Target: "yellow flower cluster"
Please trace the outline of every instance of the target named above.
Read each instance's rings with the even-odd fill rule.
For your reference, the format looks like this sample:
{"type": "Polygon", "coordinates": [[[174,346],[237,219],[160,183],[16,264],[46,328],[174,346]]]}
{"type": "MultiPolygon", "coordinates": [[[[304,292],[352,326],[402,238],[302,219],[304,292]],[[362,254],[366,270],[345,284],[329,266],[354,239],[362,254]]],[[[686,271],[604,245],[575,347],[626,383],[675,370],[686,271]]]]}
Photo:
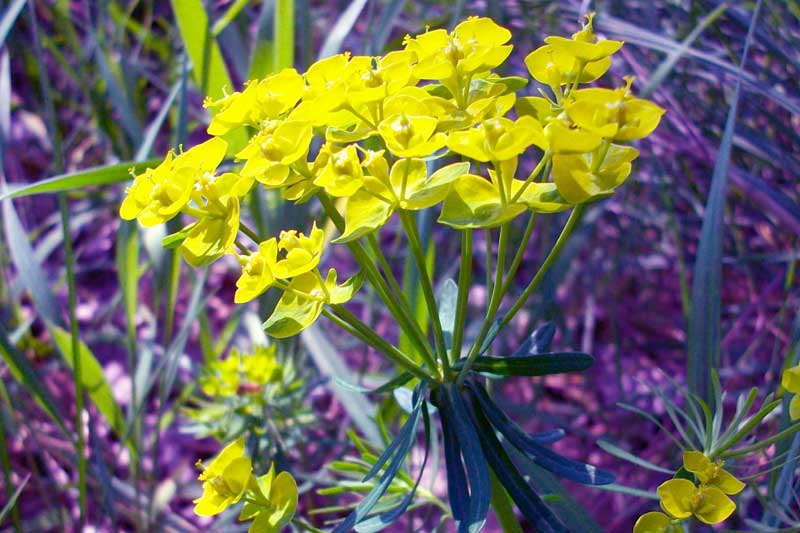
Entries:
{"type": "Polygon", "coordinates": [[[800,365],[788,369],[783,373],[782,380],[782,387],[788,392],[794,394],[789,405],[789,411],[791,422],[800,419],[800,365]]]}
{"type": "Polygon", "coordinates": [[[700,451],[688,451],[683,453],[683,469],[694,475],[698,485],[686,478],[675,478],[662,483],[657,490],[663,512],[647,512],[638,519],[634,527],[634,533],[676,533],[683,530],[679,523],[693,517],[706,524],[717,524],[727,519],[736,508],[736,504],[727,496],[738,494],[746,485],[722,467],[721,461],[713,462],[700,451]]]}
{"type": "Polygon", "coordinates": [[[256,185],[279,191],[285,200],[301,203],[316,195],[346,199],[343,233],[333,242],[349,242],[379,229],[398,210],[421,210],[441,204],[440,223],[459,229],[497,227],[528,210],[551,213],[610,195],[628,178],[637,150],[619,143],[647,136],[655,129],[664,110],[653,103],[633,96],[630,77],[621,89],[579,88],[580,84],[594,81],[605,73],[622,42],[596,39],[590,14],[583,29],[570,38],[548,37],[545,45],[527,55],[525,62],[532,77],[551,91],[539,90],[540,96],[516,96],[529,80],[494,74],[512,52],[511,33],[488,18],[470,17],[450,32],[438,28],[404,40],[403,49],[377,57],[340,54],[317,61],[303,74],[287,68],[262,80],[249,82],[243,90],[204,104],[215,113],[207,132],[214,138],[179,155],[170,154],[160,166],[137,176],[120,211],[123,219],[138,219],[144,226],[162,223],[181,213],[198,219],[172,238],[191,265],[206,265],[239,246],[242,269],[235,302],[247,302],[273,286],[285,291],[275,313],[267,322],[268,332],[277,337],[295,335],[318,318],[324,304],[340,304],[351,297],[358,283],[338,286],[332,269],[323,280],[317,269],[322,249],[322,233],[315,227],[308,236],[293,230],[259,243],[257,251],[249,251],[237,241],[240,199],[256,185]],[[220,136],[240,127],[251,132],[249,143],[234,155],[242,167],[235,173],[215,173],[229,146],[220,136]],[[538,149],[539,163],[527,177],[517,178],[518,159],[534,147],[538,149]],[[441,166],[436,161],[448,155],[460,156],[461,161],[441,166]]]}
{"type": "Polygon", "coordinates": [[[279,379],[282,371],[281,365],[275,360],[276,345],[258,346],[252,354],[244,354],[233,348],[226,358],[212,360],[205,369],[198,381],[203,392],[210,397],[227,397],[236,396],[242,392],[251,393],[260,392],[264,385],[274,382],[279,379]]]}
{"type": "Polygon", "coordinates": [[[202,516],[214,516],[242,500],[246,502],[239,517],[240,521],[253,520],[249,529],[249,533],[278,533],[294,516],[298,500],[298,490],[294,478],[287,472],[275,473],[274,464],[267,473],[258,477],[253,474],[252,460],[244,455],[245,448],[244,439],[240,438],[224,448],[220,453],[206,468],[199,460],[197,465],[203,470],[198,478],[202,483],[203,495],[194,501],[196,514],[202,516]]]}

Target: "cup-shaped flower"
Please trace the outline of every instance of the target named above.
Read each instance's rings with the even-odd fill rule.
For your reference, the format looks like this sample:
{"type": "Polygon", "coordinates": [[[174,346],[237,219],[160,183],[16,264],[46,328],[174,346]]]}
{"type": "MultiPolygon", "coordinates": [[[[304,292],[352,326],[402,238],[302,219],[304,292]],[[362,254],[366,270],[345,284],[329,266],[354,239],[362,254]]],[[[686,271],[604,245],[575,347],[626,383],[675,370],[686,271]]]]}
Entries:
{"type": "Polygon", "coordinates": [[[529,116],[524,116],[515,121],[505,118],[492,118],[481,123],[478,127],[460,131],[454,131],[449,134],[447,145],[452,151],[480,162],[503,161],[515,158],[524,152],[529,146],[534,145],[544,149],[547,145],[542,126],[537,120],[529,116]]]}
{"type": "Polygon", "coordinates": [[[311,271],[317,267],[321,258],[324,242],[324,231],[316,227],[315,221],[309,236],[295,230],[286,230],[281,232],[277,244],[277,251],[286,254],[277,260],[271,268],[276,279],[288,279],[311,271]]]}
{"type": "Polygon", "coordinates": [[[583,62],[594,62],[610,56],[618,51],[623,45],[622,41],[606,40],[598,41],[593,29],[593,24],[594,12],[586,15],[587,21],[583,26],[582,30],[573,34],[571,39],[558,36],[551,36],[546,38],[545,42],[559,51],[570,55],[583,62]]]}
{"type": "Polygon", "coordinates": [[[528,54],[525,59],[525,64],[532,77],[541,83],[554,87],[573,83],[577,77],[580,83],[587,83],[595,80],[602,76],[608,69],[611,63],[611,57],[604,57],[596,61],[586,62],[581,61],[563,47],[557,47],[550,45],[544,45],[528,54]]]}
{"type": "Polygon", "coordinates": [[[351,196],[363,185],[364,174],[355,144],[351,144],[336,151],[331,145],[327,144],[321,148],[318,158],[324,157],[326,162],[319,173],[313,181],[314,185],[324,188],[331,195],[337,197],[346,197],[351,196]]]}
{"type": "Polygon", "coordinates": [[[800,365],[785,370],[782,377],[782,386],[789,392],[794,394],[790,402],[790,419],[793,421],[800,419],[800,365]]]}
{"type": "Polygon", "coordinates": [[[252,473],[252,464],[250,459],[244,456],[244,438],[240,438],[224,448],[220,453],[201,473],[198,479],[202,481],[203,495],[194,501],[195,505],[194,512],[201,516],[212,516],[218,514],[241,499],[250,484],[252,473]]]}
{"type": "Polygon", "coordinates": [[[665,110],[651,101],[633,97],[629,87],[634,78],[628,78],[626,86],[618,89],[588,88],[575,91],[565,105],[565,109],[571,120],[583,130],[594,133],[604,138],[622,141],[627,141],[642,138],[650,134],[658,125],[665,110]]]}
{"type": "Polygon", "coordinates": [[[726,494],[731,495],[737,494],[743,490],[746,485],[735,477],[731,473],[724,469],[722,461],[713,462],[701,452],[697,451],[687,451],[683,453],[683,460],[684,468],[695,475],[699,482],[703,485],[711,487],[716,487],[726,494]]]}
{"type": "Polygon", "coordinates": [[[426,32],[413,38],[406,36],[404,43],[407,50],[415,54],[417,62],[413,72],[415,76],[421,79],[437,80],[442,81],[489,70],[495,68],[504,62],[511,53],[512,46],[504,44],[511,39],[511,33],[488,18],[471,17],[456,26],[451,34],[442,29],[426,32]]]}
{"type": "Polygon", "coordinates": [[[663,513],[654,511],[646,513],[639,517],[634,525],[633,533],[679,533],[683,532],[683,528],[667,515],[663,513]]]}
{"type": "Polygon", "coordinates": [[[331,126],[336,127],[345,127],[353,122],[353,114],[345,109],[347,90],[347,80],[350,74],[357,71],[370,66],[371,58],[363,56],[352,58],[348,51],[318,61],[311,65],[304,75],[307,86],[301,102],[290,115],[290,119],[309,122],[315,127],[331,126]]]}
{"type": "Polygon", "coordinates": [[[297,103],[303,94],[305,83],[301,75],[293,68],[288,68],[267,76],[264,80],[247,82],[243,91],[227,95],[216,101],[206,100],[203,106],[216,111],[207,131],[211,135],[223,135],[233,129],[246,125],[259,127],[264,120],[276,120],[291,110],[297,103]]]}
{"type": "Polygon", "coordinates": [[[631,171],[631,163],[638,155],[638,151],[631,147],[611,144],[605,156],[596,152],[592,154],[554,154],[553,159],[553,168],[552,172],[554,183],[565,200],[573,204],[577,204],[602,198],[611,195],[627,179],[631,171]],[[595,159],[602,157],[600,164],[595,164],[595,159]]]}
{"type": "Polygon", "coordinates": [[[377,229],[387,222],[396,209],[419,210],[428,208],[440,202],[447,196],[452,184],[467,173],[470,165],[466,162],[447,165],[428,176],[427,165],[422,159],[401,159],[396,162],[387,177],[384,158],[373,153],[367,166],[376,177],[368,177],[365,181],[364,189],[349,198],[345,211],[345,232],[333,242],[339,243],[352,241],[377,229]]]}
{"type": "Polygon", "coordinates": [[[284,338],[296,335],[314,323],[320,315],[325,304],[341,304],[351,299],[360,286],[362,280],[362,276],[354,276],[341,285],[337,285],[337,274],[334,269],[330,269],[325,279],[321,279],[318,271],[307,272],[296,277],[290,282],[272,314],[264,324],[264,328],[268,334],[276,338],[284,338]]]}
{"type": "Polygon", "coordinates": [[[378,126],[379,132],[390,152],[399,157],[422,157],[430,155],[445,146],[447,139],[445,134],[436,132],[437,124],[437,119],[431,116],[413,115],[408,115],[404,113],[399,113],[386,118],[378,126]]]}
{"type": "Polygon", "coordinates": [[[248,383],[262,386],[275,381],[279,380],[283,370],[282,366],[276,359],[276,345],[272,344],[268,346],[258,345],[253,353],[242,357],[242,369],[248,383]]]}
{"type": "Polygon", "coordinates": [[[550,120],[544,127],[544,133],[547,140],[548,149],[554,153],[564,153],[577,154],[590,152],[600,146],[603,140],[601,136],[592,132],[577,128],[562,114],[550,120]]]}
{"type": "Polygon", "coordinates": [[[188,227],[186,236],[179,248],[186,261],[191,265],[197,267],[204,266],[216,260],[228,251],[233,244],[238,233],[239,225],[240,205],[238,196],[224,196],[213,203],[209,203],[209,214],[188,227]]]}
{"type": "Polygon", "coordinates": [[[298,501],[298,489],[294,478],[287,472],[282,472],[276,475],[273,463],[267,473],[252,480],[251,489],[252,499],[245,504],[239,517],[240,521],[253,519],[248,533],[279,533],[291,520],[295,514],[298,501]]]}
{"type": "Polygon", "coordinates": [[[345,85],[347,103],[354,108],[377,103],[396,93],[416,80],[412,75],[412,63],[414,59],[413,53],[404,50],[391,52],[382,57],[368,58],[366,62],[359,62],[351,61],[351,66],[348,70],[345,85]]]}
{"type": "Polygon", "coordinates": [[[273,269],[277,260],[278,246],[276,238],[272,238],[260,243],[256,252],[246,255],[236,255],[242,267],[242,273],[236,283],[237,289],[234,296],[234,303],[241,304],[253,300],[271,287],[275,279],[273,269]]]}
{"type": "Polygon", "coordinates": [[[241,171],[241,175],[246,178],[253,178],[269,188],[280,188],[300,180],[301,176],[290,171],[290,165],[305,157],[308,151],[313,134],[311,124],[304,121],[289,120],[276,124],[271,124],[253,137],[246,147],[236,154],[237,159],[247,160],[241,171]]]}
{"type": "Polygon", "coordinates": [[[725,520],[732,514],[736,507],[735,503],[717,487],[696,486],[691,481],[684,479],[672,479],[663,483],[658,487],[657,491],[661,501],[661,506],[664,511],[671,516],[678,519],[685,519],[692,516],[707,524],[716,524],[725,520]]]}
{"type": "Polygon", "coordinates": [[[170,152],[162,163],[153,169],[149,169],[135,178],[133,183],[127,190],[127,194],[120,208],[120,217],[126,220],[138,219],[143,226],[154,226],[168,221],[180,212],[188,203],[198,177],[208,174],[213,174],[225,155],[228,145],[223,139],[213,138],[176,156],[174,152],[170,152]]]}

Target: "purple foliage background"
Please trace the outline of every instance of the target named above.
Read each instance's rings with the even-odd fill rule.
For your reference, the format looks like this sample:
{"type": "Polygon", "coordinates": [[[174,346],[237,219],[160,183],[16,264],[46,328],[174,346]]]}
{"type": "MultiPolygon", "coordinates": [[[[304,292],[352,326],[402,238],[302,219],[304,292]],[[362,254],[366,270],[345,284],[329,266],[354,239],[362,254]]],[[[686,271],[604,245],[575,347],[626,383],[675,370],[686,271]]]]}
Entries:
{"type": "MultiPolygon", "coordinates": [[[[666,388],[669,377],[685,383],[687,329],[685,309],[706,197],[736,72],[724,67],[737,65],[752,11],[736,3],[691,46],[695,53],[681,59],[652,98],[668,111],[656,133],[638,146],[642,154],[628,183],[613,197],[593,207],[546,283],[495,346],[500,354],[510,352],[532,328],[550,319],[559,326],[553,348],[583,350],[596,356],[596,364],[588,372],[537,379],[507,379],[496,388],[500,404],[530,431],[564,427],[568,436],[553,447],[560,452],[616,472],[619,483],[649,491],[666,478],[604,454],[594,443],[603,437],[658,465],[677,468],[679,450],[653,425],[616,404],[627,401],[665,420],[664,409],[645,384],[666,388]]],[[[724,245],[722,382],[732,397],[755,384],[765,392],[775,390],[789,348],[798,301],[797,284],[786,274],[797,254],[800,153],[799,33],[796,3],[765,2],[747,68],[749,76],[741,99],[731,166],[724,245]]],[[[116,397],[124,407],[130,400],[130,377],[124,345],[125,325],[114,258],[119,222],[116,209],[124,188],[111,186],[71,195],[81,336],[99,358],[116,397]]],[[[2,366],[0,372],[15,410],[3,412],[14,483],[32,476],[19,502],[21,515],[43,529],[56,530],[78,517],[72,447],[2,366]]],[[[95,73],[86,84],[101,81],[91,57],[74,57],[58,39],[63,35],[50,2],[36,2],[42,33],[54,36],[53,49],[66,51],[62,60],[47,50],[48,73],[58,96],[56,107],[68,172],[132,158],[123,135],[111,139],[98,128],[98,106],[113,123],[119,114],[101,86],[98,104],[67,68],[95,73]]],[[[4,132],[3,174],[8,184],[28,183],[53,175],[53,155],[44,116],[28,18],[21,15],[0,55],[8,63],[11,94],[9,127],[4,132]]],[[[598,34],[628,41],[612,66],[614,84],[630,72],[637,76],[636,88],[643,89],[665,54],[643,45],[647,38],[680,42],[716,2],[596,2],[598,34]]],[[[162,430],[156,471],[148,454],[141,459],[145,474],[142,487],[157,486],[164,527],[180,531],[209,527],[191,513],[191,499],[198,495],[194,460],[215,454],[218,444],[182,433],[180,417],[162,430]]],[[[134,19],[155,22],[151,30],[169,45],[164,58],[131,35],[109,53],[135,72],[136,87],[126,87],[147,125],[159,111],[179,66],[180,40],[167,2],[134,9],[134,19]]],[[[6,280],[0,293],[0,319],[9,330],[32,318],[31,330],[19,343],[56,399],[69,426],[74,418],[71,374],[58,358],[28,296],[20,292],[19,277],[4,246],[0,248],[6,280]]],[[[522,58],[549,34],[568,34],[577,29],[577,14],[587,8],[587,2],[465,2],[463,14],[490,15],[513,31],[515,50],[504,73],[526,76],[522,58]]],[[[17,200],[13,203],[63,308],[67,308],[64,263],[56,198],[44,195],[17,200]]],[[[295,466],[306,473],[345,452],[343,411],[328,385],[317,379],[307,401],[318,417],[309,440],[314,462],[295,466]]],[[[564,483],[606,531],[629,531],[637,516],[656,507],[656,502],[564,483]]],[[[128,453],[92,408],[88,409],[90,462],[106,469],[105,475],[128,481],[128,453]]],[[[221,261],[209,269],[207,311],[212,328],[219,330],[233,312],[232,288],[239,271],[231,261],[221,261]]],[[[397,17],[388,47],[396,47],[404,34],[451,22],[451,7],[431,2],[409,2],[397,17]]],[[[313,46],[299,48],[300,63],[319,46],[347,2],[314,1],[304,15],[311,24],[297,29],[313,46]]],[[[125,504],[93,485],[90,491],[90,522],[102,530],[132,527],[124,517],[125,504]]],[[[560,227],[558,217],[543,217],[524,259],[518,291],[535,271],[560,227]]],[[[94,3],[72,2],[69,9],[81,43],[91,49],[100,10],[94,3]]],[[[373,31],[382,7],[369,3],[344,45],[358,54],[373,31]]],[[[382,369],[381,360],[325,327],[353,368],[382,369]]],[[[442,227],[436,229],[440,279],[457,274],[446,267],[458,257],[457,239],[442,227]]],[[[180,385],[192,382],[200,356],[199,329],[195,324],[179,372],[180,385]]],[[[193,129],[190,143],[204,138],[201,97],[191,89],[187,112],[193,129]]],[[[152,315],[152,271],[141,278],[139,316],[152,315]]],[[[470,299],[471,318],[479,319],[484,311],[486,296],[476,285],[470,299]]],[[[474,259],[475,280],[482,279],[486,246],[479,238],[474,259]]],[[[189,298],[189,283],[183,282],[174,321],[181,324],[189,298]]],[[[168,150],[172,133],[166,124],[152,152],[157,156],[168,150]]],[[[145,435],[154,435],[155,394],[144,417],[145,435]]],[[[300,499],[304,509],[331,503],[308,493],[300,499]]],[[[377,332],[390,337],[397,335],[389,319],[376,321],[377,332]]],[[[341,249],[329,260],[347,271],[349,258],[341,249]]],[[[158,336],[143,319],[137,333],[144,338],[158,336]]],[[[390,225],[382,238],[391,246],[396,228],[390,225]]],[[[399,267],[403,259],[402,248],[393,258],[399,267]]],[[[213,7],[220,12],[229,2],[217,1],[213,7]]],[[[410,522],[421,528],[421,511],[410,522]]],[[[409,522],[388,529],[405,532],[409,522]]],[[[184,282],[194,275],[184,266],[184,282]]],[[[168,398],[176,402],[180,386],[168,398]]],[[[492,522],[486,531],[500,531],[492,522]]]]}

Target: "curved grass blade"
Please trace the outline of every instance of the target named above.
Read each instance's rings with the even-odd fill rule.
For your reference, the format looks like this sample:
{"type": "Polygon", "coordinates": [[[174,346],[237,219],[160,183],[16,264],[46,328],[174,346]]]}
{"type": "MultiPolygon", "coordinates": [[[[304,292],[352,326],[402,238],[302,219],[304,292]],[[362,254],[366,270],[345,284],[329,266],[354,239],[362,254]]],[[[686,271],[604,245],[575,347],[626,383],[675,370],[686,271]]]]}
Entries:
{"type": "Polygon", "coordinates": [[[638,466],[654,471],[670,475],[674,474],[674,471],[664,468],[639,457],[607,441],[601,440],[597,441],[598,446],[608,453],[614,456],[637,465],[638,466]]]}
{"type": "Polygon", "coordinates": [[[27,474],[20,483],[16,489],[13,494],[0,512],[0,523],[2,523],[5,518],[14,507],[20,495],[27,484],[30,478],[31,474],[27,474]]]}
{"type": "Polygon", "coordinates": [[[10,188],[0,196],[0,201],[12,198],[16,198],[40,194],[62,192],[83,187],[105,185],[127,181],[131,179],[131,173],[138,173],[148,168],[158,165],[161,161],[159,158],[135,163],[123,163],[93,168],[76,172],[59,175],[16,188],[10,188]]]}
{"type": "Polygon", "coordinates": [[[15,0],[9,4],[3,13],[2,18],[0,18],[0,48],[2,48],[9,33],[26,3],[26,0],[15,0]]]}
{"type": "MultiPolygon", "coordinates": [[[[448,487],[467,487],[467,482],[457,437],[451,423],[449,411],[440,409],[443,433],[444,449],[448,487]]],[[[457,527],[466,520],[469,499],[466,490],[454,490],[449,490],[449,498],[452,514],[457,527]]]]}
{"type": "Polygon", "coordinates": [[[494,403],[482,387],[476,383],[470,382],[467,386],[480,405],[485,416],[496,429],[515,447],[526,454],[537,464],[560,477],[588,485],[602,485],[614,483],[615,476],[594,466],[567,458],[542,446],[527,434],[502,411],[494,403]]]}
{"type": "Polygon", "coordinates": [[[759,0],[752,16],[739,68],[734,92],[721,141],[713,174],[698,246],[691,293],[691,309],[689,325],[688,361],[687,374],[690,391],[709,403],[713,395],[711,384],[711,373],[720,366],[721,354],[721,282],[722,252],[724,232],[724,218],[729,166],[742,82],[742,77],[761,4],[759,0]]]}

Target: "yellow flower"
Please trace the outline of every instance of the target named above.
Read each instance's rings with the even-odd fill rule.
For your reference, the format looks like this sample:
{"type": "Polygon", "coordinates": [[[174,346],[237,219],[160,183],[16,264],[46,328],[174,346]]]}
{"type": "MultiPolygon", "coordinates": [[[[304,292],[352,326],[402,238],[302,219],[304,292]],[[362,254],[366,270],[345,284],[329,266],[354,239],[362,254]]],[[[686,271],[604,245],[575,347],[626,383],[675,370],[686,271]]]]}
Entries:
{"type": "Polygon", "coordinates": [[[254,81],[246,83],[244,90],[226,96],[216,101],[206,100],[203,106],[216,111],[207,131],[211,135],[223,135],[232,129],[246,125],[257,127],[264,121],[277,119],[292,109],[302,96],[305,86],[303,79],[293,68],[286,68],[260,81],[254,81]]]}
{"type": "Polygon", "coordinates": [[[525,64],[532,77],[541,83],[555,87],[561,85],[573,83],[580,72],[579,83],[586,83],[596,80],[607,71],[611,63],[611,57],[605,57],[598,60],[586,63],[581,70],[582,63],[571,53],[562,47],[557,47],[550,45],[544,45],[528,54],[525,59],[525,64]]]}
{"type": "Polygon", "coordinates": [[[324,231],[316,227],[315,221],[308,237],[296,230],[281,231],[277,246],[278,252],[282,251],[286,254],[274,264],[273,271],[274,276],[279,279],[288,279],[311,271],[316,268],[321,258],[324,241],[324,231]]]}
{"type": "Polygon", "coordinates": [[[545,42],[550,45],[556,50],[570,55],[583,62],[592,62],[600,60],[609,56],[617,52],[623,44],[621,41],[605,40],[598,42],[593,30],[593,24],[594,12],[586,15],[587,22],[583,26],[582,30],[572,35],[572,39],[568,39],[560,36],[551,36],[546,38],[545,42]]]}
{"type": "Polygon", "coordinates": [[[414,58],[413,54],[408,51],[395,51],[380,57],[369,57],[364,61],[351,61],[347,69],[345,90],[347,102],[354,108],[359,108],[366,104],[374,104],[398,92],[405,87],[416,81],[412,76],[412,69],[411,64],[414,58]]]}
{"type": "Polygon", "coordinates": [[[268,334],[276,338],[284,338],[296,335],[313,324],[320,315],[325,304],[341,304],[351,299],[360,286],[362,280],[361,276],[354,276],[341,285],[337,285],[337,274],[334,269],[330,269],[325,279],[321,279],[318,271],[304,273],[294,278],[290,283],[275,308],[272,314],[264,324],[264,328],[268,334]]]}
{"type": "Polygon", "coordinates": [[[180,212],[189,202],[197,179],[202,176],[213,173],[224,157],[227,149],[227,143],[219,138],[213,138],[177,156],[170,151],[164,161],[154,169],[149,169],[135,178],[133,183],[127,190],[127,195],[120,208],[120,217],[126,220],[138,219],[143,226],[154,226],[168,221],[180,212]]]}
{"type": "Polygon", "coordinates": [[[576,91],[570,95],[569,101],[565,103],[565,109],[571,120],[581,128],[607,139],[626,141],[642,138],[650,134],[658,125],[665,110],[654,103],[650,101],[633,97],[630,88],[633,78],[628,76],[626,87],[615,89],[589,88],[576,91]]]}
{"type": "Polygon", "coordinates": [[[429,155],[445,146],[447,139],[446,135],[442,133],[436,133],[437,119],[430,116],[417,116],[400,113],[388,117],[379,124],[379,131],[389,151],[399,157],[421,157],[429,155]]]}
{"type": "Polygon", "coordinates": [[[535,119],[529,116],[524,116],[514,122],[506,118],[495,118],[484,121],[476,128],[460,131],[451,132],[448,138],[447,145],[452,151],[480,162],[503,161],[516,157],[521,154],[532,144],[545,149],[547,144],[541,124],[535,119]]]}
{"type": "Polygon", "coordinates": [[[334,148],[327,144],[320,150],[319,158],[324,158],[325,162],[323,169],[313,181],[314,185],[322,187],[332,196],[341,197],[352,196],[363,184],[364,175],[355,145],[351,144],[346,147],[334,152],[334,148]]]}
{"type": "Polygon", "coordinates": [[[692,516],[707,524],[716,524],[725,520],[732,514],[736,507],[733,501],[719,489],[715,487],[696,487],[691,481],[684,479],[672,479],[661,484],[657,489],[663,510],[671,516],[678,519],[685,519],[692,516]]]}
{"type": "Polygon", "coordinates": [[[793,421],[800,419],[800,365],[786,370],[783,374],[782,379],[782,386],[789,392],[794,394],[790,402],[790,419],[793,421]]]}
{"type": "Polygon", "coordinates": [[[239,224],[240,205],[238,196],[225,196],[207,205],[208,215],[187,227],[187,234],[179,248],[186,261],[191,265],[197,267],[206,265],[214,261],[226,253],[232,246],[238,234],[239,224]]]}
{"type": "Polygon", "coordinates": [[[665,514],[660,512],[648,512],[638,518],[633,529],[633,533],[678,533],[683,531],[683,528],[665,514]]]}
{"type": "Polygon", "coordinates": [[[247,160],[241,171],[242,177],[255,179],[269,188],[279,188],[293,183],[300,180],[301,176],[291,171],[290,166],[306,156],[313,135],[310,123],[304,121],[288,120],[283,122],[267,124],[258,134],[254,136],[245,148],[236,154],[237,159],[247,160]]]}
{"type": "Polygon", "coordinates": [[[276,476],[273,464],[267,474],[261,476],[251,482],[251,488],[253,497],[251,501],[246,502],[239,517],[240,521],[253,519],[248,533],[279,533],[291,520],[295,514],[298,501],[298,489],[294,478],[287,472],[282,472],[276,476]]]}
{"type": "Polygon", "coordinates": [[[252,464],[250,459],[244,456],[244,439],[240,438],[224,448],[220,453],[201,473],[198,478],[202,483],[203,495],[194,501],[195,505],[194,512],[201,516],[212,516],[218,514],[241,499],[250,484],[252,473],[252,464]]]}
{"type": "Polygon", "coordinates": [[[414,53],[417,59],[417,63],[414,68],[414,75],[419,78],[444,81],[459,76],[468,75],[493,69],[503,63],[512,51],[512,45],[504,45],[511,39],[511,33],[488,18],[471,17],[456,26],[452,34],[442,29],[426,32],[413,38],[406,36],[404,43],[407,50],[414,53]]]}
{"type": "Polygon", "coordinates": [[[259,244],[258,251],[247,255],[236,255],[242,267],[242,273],[236,283],[237,290],[234,296],[234,302],[239,304],[248,302],[259,296],[271,286],[275,278],[272,270],[277,260],[278,247],[276,239],[272,238],[259,244]]]}
{"type": "Polygon", "coordinates": [[[610,145],[607,152],[599,165],[595,165],[595,159],[603,156],[597,153],[591,154],[555,154],[553,158],[553,180],[564,199],[571,203],[576,204],[609,196],[626,180],[631,171],[631,163],[638,155],[638,151],[631,147],[615,145],[610,145]]]}
{"type": "Polygon", "coordinates": [[[563,116],[558,116],[549,121],[544,128],[544,133],[548,143],[549,150],[554,153],[586,153],[595,150],[602,142],[602,137],[594,133],[578,128],[574,128],[569,122],[565,121],[563,116]]]}
{"type": "Polygon", "coordinates": [[[422,159],[400,159],[388,171],[388,163],[381,152],[369,152],[365,165],[372,175],[365,179],[364,189],[349,198],[345,211],[345,232],[333,242],[339,243],[352,241],[377,229],[385,224],[396,209],[415,210],[426,209],[442,201],[450,190],[452,184],[468,172],[470,166],[467,162],[448,165],[428,176],[427,164],[422,159]]]}
{"type": "Polygon", "coordinates": [[[687,451],[683,453],[683,463],[686,470],[694,474],[701,484],[710,487],[716,487],[726,494],[733,495],[737,494],[743,490],[746,485],[735,477],[722,467],[722,461],[713,462],[701,452],[697,451],[687,451]]]}
{"type": "Polygon", "coordinates": [[[282,367],[276,360],[276,344],[268,346],[257,346],[253,353],[243,358],[243,371],[249,383],[263,386],[280,378],[282,367]]]}
{"type": "Polygon", "coordinates": [[[240,382],[240,355],[238,351],[232,350],[230,354],[224,359],[216,360],[209,364],[207,370],[200,378],[199,384],[203,392],[210,397],[219,396],[229,397],[237,394],[240,382]]]}

